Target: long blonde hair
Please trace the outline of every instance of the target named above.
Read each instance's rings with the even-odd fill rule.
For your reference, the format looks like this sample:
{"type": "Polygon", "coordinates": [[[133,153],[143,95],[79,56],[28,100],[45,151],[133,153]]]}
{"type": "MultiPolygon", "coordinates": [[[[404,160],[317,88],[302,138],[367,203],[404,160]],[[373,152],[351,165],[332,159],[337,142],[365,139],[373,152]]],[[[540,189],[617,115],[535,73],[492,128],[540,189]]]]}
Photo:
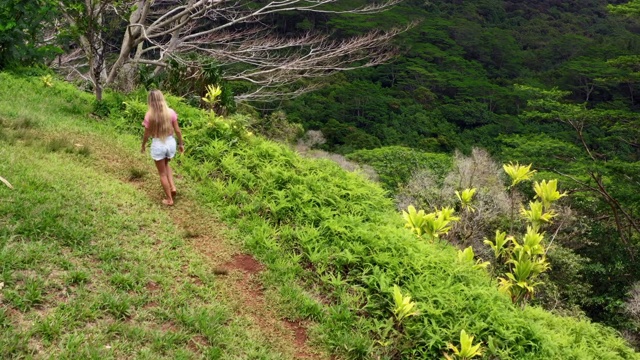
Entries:
{"type": "Polygon", "coordinates": [[[173,133],[173,127],[171,122],[172,118],[172,115],[168,107],[161,91],[157,90],[152,90],[148,96],[148,128],[151,136],[155,138],[159,138],[163,140],[173,133]]]}

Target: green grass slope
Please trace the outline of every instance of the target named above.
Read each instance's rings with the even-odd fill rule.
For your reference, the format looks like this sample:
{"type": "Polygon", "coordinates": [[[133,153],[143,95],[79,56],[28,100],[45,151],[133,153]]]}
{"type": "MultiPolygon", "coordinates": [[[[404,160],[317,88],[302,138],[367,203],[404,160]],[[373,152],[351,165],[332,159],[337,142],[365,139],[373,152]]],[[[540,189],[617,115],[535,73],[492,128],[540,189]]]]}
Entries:
{"type": "MultiPolygon", "coordinates": [[[[293,359],[295,350],[271,341],[256,329],[250,318],[238,315],[237,308],[245,305],[228,294],[227,283],[216,276],[208,259],[191,246],[190,235],[177,227],[172,218],[178,209],[170,212],[140,190],[144,181],[128,182],[108,168],[110,163],[124,161],[149,166],[132,168],[131,176],[145,176],[153,166],[146,157],[134,152],[140,141],[131,136],[122,136],[86,117],[91,107],[90,96],[76,91],[71,87],[43,88],[26,81],[0,74],[0,174],[13,184],[13,190],[0,183],[0,359],[293,359]],[[127,159],[117,158],[122,151],[128,151],[127,159]]],[[[146,176],[156,185],[157,179],[146,176]]]]}
{"type": "MultiPolygon", "coordinates": [[[[189,174],[189,179],[198,185],[201,202],[233,227],[235,236],[268,267],[263,283],[279,308],[292,320],[311,320],[316,324],[310,331],[311,340],[343,359],[438,359],[448,352],[447,343],[457,344],[462,328],[481,342],[484,359],[640,359],[612,330],[584,320],[556,316],[534,307],[518,308],[497,291],[495,282],[485,272],[457,262],[455,250],[446,244],[430,244],[418,240],[404,228],[400,217],[382,189],[354,174],[346,173],[331,162],[303,159],[289,149],[248,134],[241,127],[242,118],[217,119],[170,98],[170,105],[178,111],[188,147],[186,156],[182,157],[178,171],[189,174]],[[400,323],[393,320],[392,288],[398,286],[416,302],[420,313],[400,323]]],[[[85,115],[87,98],[68,86],[58,83],[52,88],[44,88],[37,78],[20,78],[0,73],[0,116],[18,122],[28,104],[49,104],[47,109],[59,108],[60,113],[68,112],[77,118],[85,115]]],[[[144,93],[127,98],[113,94],[106,101],[112,112],[106,124],[126,132],[139,132],[140,112],[144,107],[144,93]]],[[[26,160],[23,179],[45,177],[47,161],[33,162],[26,160]]],[[[55,127],[68,122],[61,116],[47,119],[44,112],[34,108],[32,116],[55,127]]],[[[87,189],[82,197],[67,195],[71,199],[99,199],[101,195],[87,189]]],[[[69,216],[93,216],[102,219],[98,214],[78,212],[65,205],[59,210],[72,212],[69,216]]],[[[3,203],[1,219],[6,219],[16,203],[3,203]]],[[[125,213],[111,209],[110,215],[123,221],[132,221],[125,213]]],[[[38,196],[53,198],[50,184],[43,186],[38,196]]],[[[75,151],[50,156],[83,157],[75,151]]],[[[136,245],[137,251],[149,251],[150,243],[136,245]]],[[[0,175],[10,169],[2,163],[0,175]]],[[[201,306],[205,306],[207,294],[204,290],[201,306]]],[[[119,237],[137,236],[137,231],[119,237]]],[[[81,125],[89,132],[91,126],[81,125]]]]}

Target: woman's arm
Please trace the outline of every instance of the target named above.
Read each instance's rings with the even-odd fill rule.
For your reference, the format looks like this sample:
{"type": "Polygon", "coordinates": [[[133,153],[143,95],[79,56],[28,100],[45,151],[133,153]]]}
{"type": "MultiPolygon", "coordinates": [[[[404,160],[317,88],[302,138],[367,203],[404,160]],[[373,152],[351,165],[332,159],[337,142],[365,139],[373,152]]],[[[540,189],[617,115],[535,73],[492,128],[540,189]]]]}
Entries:
{"type": "Polygon", "coordinates": [[[141,153],[144,153],[146,148],[146,144],[149,137],[149,131],[147,127],[145,127],[145,129],[142,141],[141,149],[141,153]]]}
{"type": "Polygon", "coordinates": [[[174,121],[173,123],[172,121],[174,132],[178,140],[178,148],[180,153],[183,153],[184,151],[184,144],[181,131],[177,121],[174,121]]]}

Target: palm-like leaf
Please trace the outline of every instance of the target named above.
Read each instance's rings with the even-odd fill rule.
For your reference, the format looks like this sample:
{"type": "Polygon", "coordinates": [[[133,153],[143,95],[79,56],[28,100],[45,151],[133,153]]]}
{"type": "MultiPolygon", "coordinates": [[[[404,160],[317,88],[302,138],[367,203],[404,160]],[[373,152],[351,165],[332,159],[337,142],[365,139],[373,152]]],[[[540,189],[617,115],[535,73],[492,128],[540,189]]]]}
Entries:
{"type": "Polygon", "coordinates": [[[540,255],[544,253],[544,248],[542,244],[543,238],[544,240],[544,235],[539,233],[532,227],[527,227],[527,232],[523,239],[523,245],[524,251],[531,255],[540,255]]]}
{"type": "Polygon", "coordinates": [[[434,213],[432,213],[425,215],[425,229],[424,227],[425,232],[429,237],[431,239],[437,239],[441,236],[449,232],[452,226],[452,221],[458,221],[460,217],[453,216],[454,210],[451,208],[446,207],[434,213]]]}
{"type": "MultiPolygon", "coordinates": [[[[460,334],[460,350],[453,344],[449,343],[448,346],[453,352],[456,357],[460,359],[471,359],[476,356],[480,356],[482,354],[482,350],[480,349],[481,343],[474,345],[473,342],[474,336],[469,336],[463,328],[460,334]]],[[[452,358],[445,354],[448,359],[452,358]]]]}
{"type": "Polygon", "coordinates": [[[213,106],[217,103],[218,99],[218,98],[222,93],[222,89],[220,86],[212,85],[208,85],[206,86],[207,92],[205,96],[206,97],[202,97],[202,100],[207,103],[213,106]]]}
{"type": "Polygon", "coordinates": [[[455,191],[455,193],[460,202],[463,209],[466,209],[472,212],[476,210],[475,209],[472,205],[473,196],[474,196],[476,192],[476,188],[473,188],[469,189],[465,189],[461,192],[455,191]]]}
{"type": "Polygon", "coordinates": [[[473,267],[477,269],[484,268],[485,268],[491,264],[488,262],[482,262],[479,258],[478,260],[474,262],[475,252],[474,254],[473,248],[470,246],[462,250],[458,250],[458,261],[462,263],[469,263],[473,264],[473,267]]]}
{"type": "Polygon", "coordinates": [[[400,289],[397,285],[394,285],[393,293],[394,305],[393,313],[400,322],[405,318],[409,316],[414,316],[418,315],[418,311],[416,309],[416,303],[411,301],[411,297],[409,295],[405,296],[402,293],[400,289]]]}
{"type": "Polygon", "coordinates": [[[495,240],[493,242],[490,240],[485,238],[484,243],[492,248],[496,259],[503,255],[509,249],[504,245],[507,245],[509,241],[511,241],[514,239],[511,236],[507,237],[505,232],[500,232],[500,230],[496,230],[495,240]]]}
{"type": "Polygon", "coordinates": [[[461,262],[473,262],[474,256],[475,255],[472,247],[470,246],[462,250],[458,250],[458,261],[461,262]]]}
{"type": "Polygon", "coordinates": [[[563,197],[567,195],[566,193],[560,193],[557,189],[557,179],[547,181],[543,180],[540,182],[534,182],[534,190],[536,194],[536,198],[539,198],[542,202],[544,206],[544,209],[549,209],[552,203],[563,197]]]}
{"type": "Polygon", "coordinates": [[[423,230],[425,222],[425,214],[424,210],[417,211],[414,206],[410,205],[408,207],[408,212],[403,211],[403,217],[406,221],[405,226],[410,229],[414,232],[420,237],[424,232],[423,230]]]}
{"type": "Polygon", "coordinates": [[[455,211],[453,208],[446,207],[433,213],[429,213],[425,214],[424,210],[417,211],[411,204],[407,211],[403,211],[403,217],[406,221],[405,226],[420,236],[424,234],[430,240],[438,239],[440,235],[446,234],[452,227],[451,222],[459,220],[459,218],[453,215],[455,211]]]}
{"type": "Polygon", "coordinates": [[[528,222],[532,224],[535,229],[539,229],[542,225],[550,222],[556,215],[555,211],[551,210],[547,212],[543,212],[543,203],[539,201],[533,201],[529,203],[529,209],[521,208],[520,213],[528,222]]]}
{"type": "Polygon", "coordinates": [[[510,187],[512,187],[519,183],[523,181],[528,180],[534,175],[536,171],[531,169],[532,163],[527,166],[518,164],[508,163],[510,164],[503,164],[504,171],[508,174],[512,181],[510,187]]]}

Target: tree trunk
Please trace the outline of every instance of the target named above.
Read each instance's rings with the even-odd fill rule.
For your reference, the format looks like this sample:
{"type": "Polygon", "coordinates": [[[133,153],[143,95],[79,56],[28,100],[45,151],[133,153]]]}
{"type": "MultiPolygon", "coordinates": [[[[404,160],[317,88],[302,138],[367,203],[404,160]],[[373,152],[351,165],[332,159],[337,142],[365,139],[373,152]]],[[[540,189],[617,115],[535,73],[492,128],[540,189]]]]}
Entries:
{"type": "Polygon", "coordinates": [[[147,13],[150,2],[145,2],[145,0],[141,0],[136,3],[136,10],[130,15],[129,24],[123,38],[121,49],[118,57],[115,63],[111,67],[108,77],[106,79],[106,84],[108,85],[113,83],[122,67],[129,58],[133,50],[138,44],[142,43],[142,39],[141,35],[143,32],[142,26],[147,13]]]}

